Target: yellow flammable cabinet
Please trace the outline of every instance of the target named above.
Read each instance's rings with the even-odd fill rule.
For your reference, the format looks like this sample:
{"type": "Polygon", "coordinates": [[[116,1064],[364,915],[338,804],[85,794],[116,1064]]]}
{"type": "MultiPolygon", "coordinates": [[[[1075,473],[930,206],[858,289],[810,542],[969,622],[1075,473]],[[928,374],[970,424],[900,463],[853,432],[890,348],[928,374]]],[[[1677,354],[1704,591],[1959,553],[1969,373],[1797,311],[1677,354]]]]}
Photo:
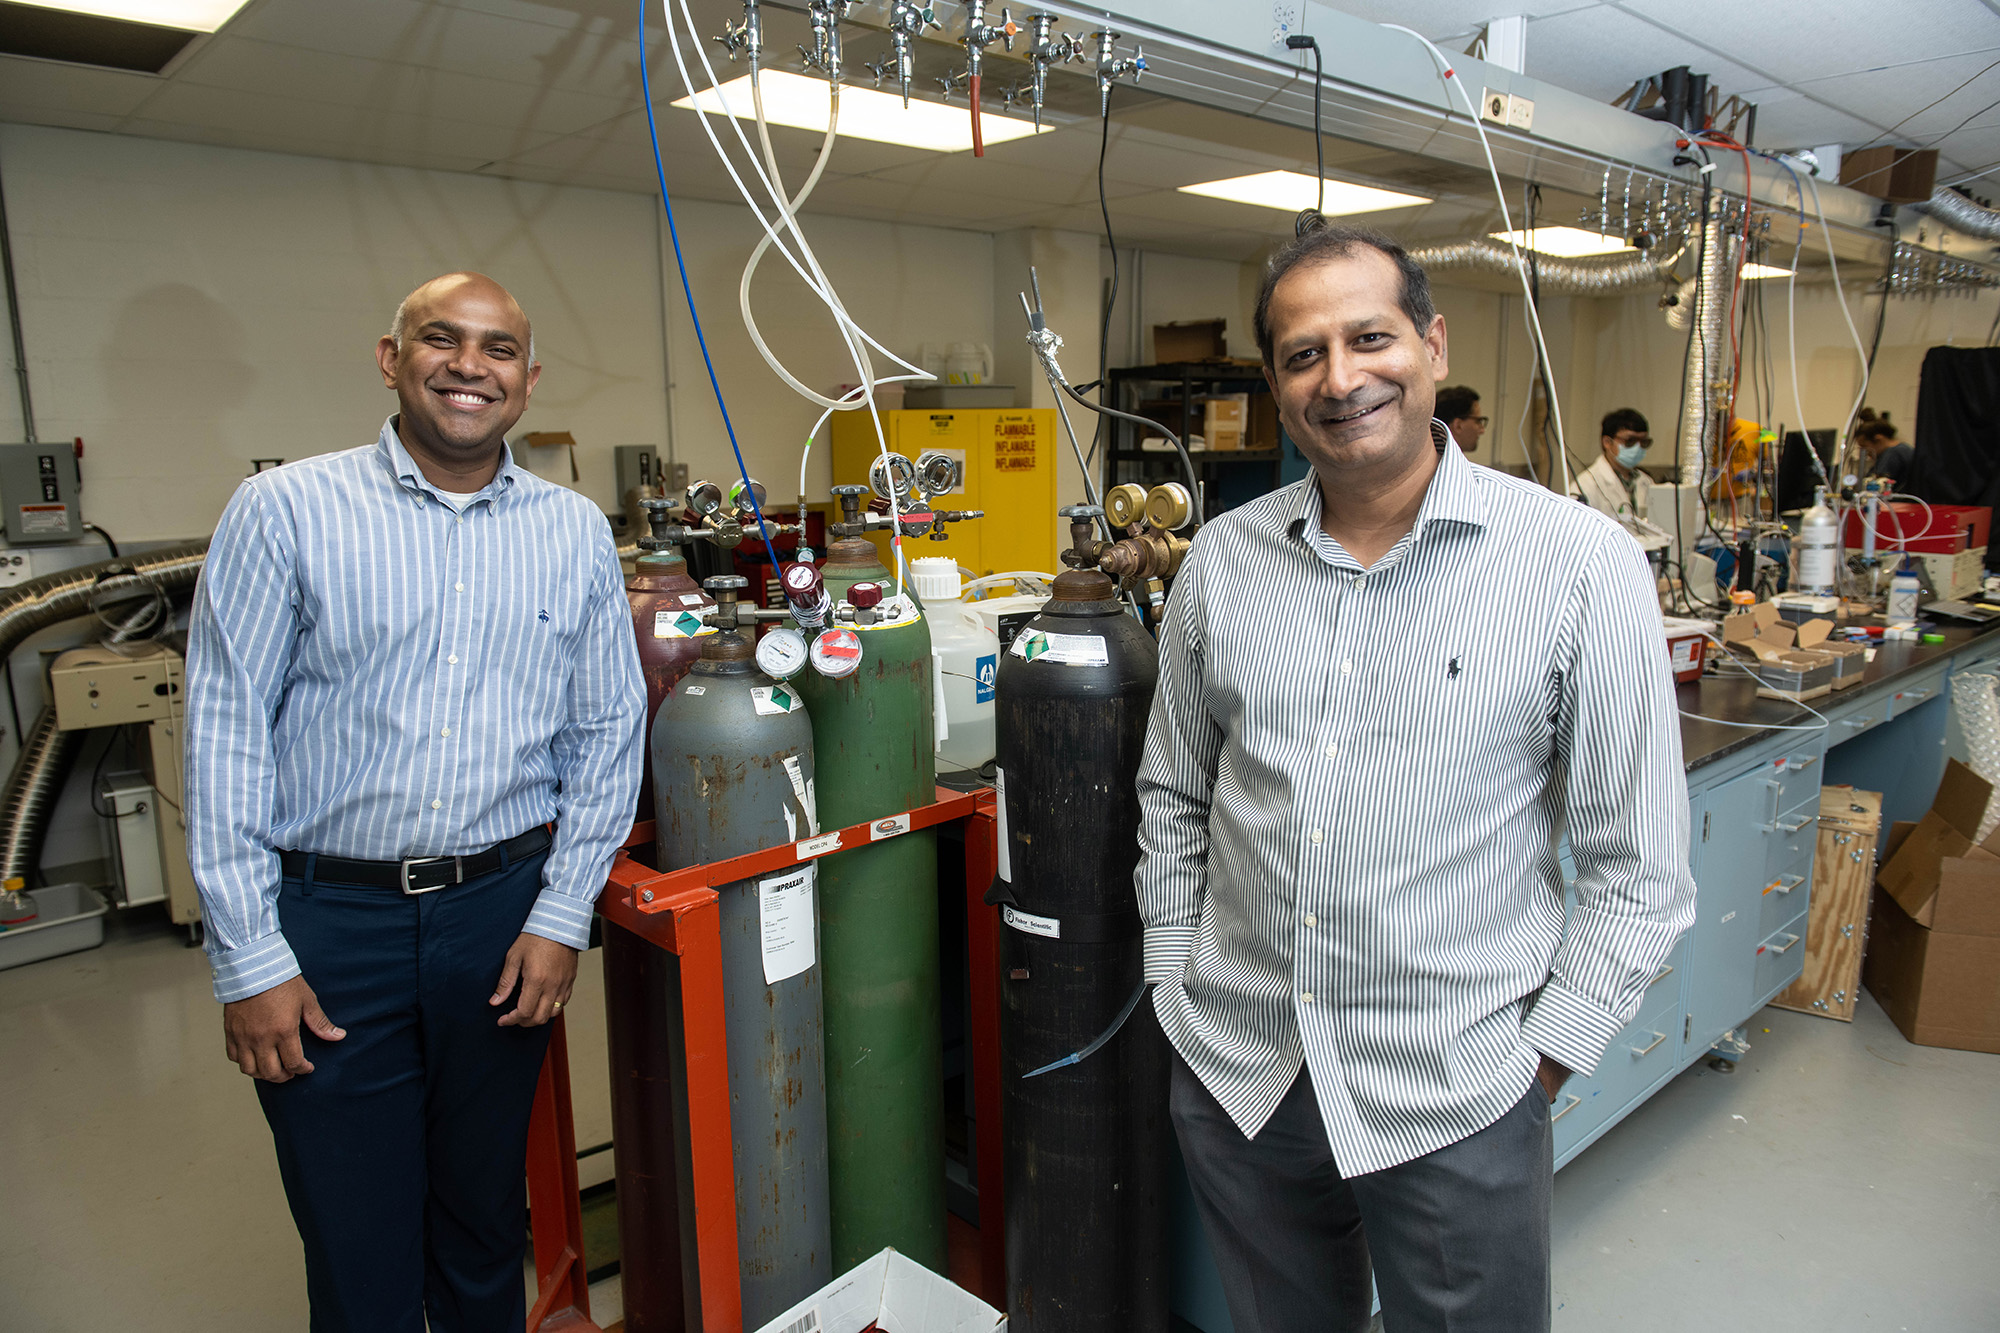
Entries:
{"type": "MultiPolygon", "coordinates": [[[[984,510],[986,517],[945,526],[946,540],[917,539],[905,543],[907,557],[949,556],[978,575],[1017,570],[1060,572],[1058,534],[1057,421],[1053,408],[1005,410],[896,410],[880,414],[888,448],[914,462],[927,452],[942,452],[964,462],[963,489],[938,499],[941,508],[984,510]]],[[[869,471],[879,452],[871,416],[866,410],[836,413],[831,427],[833,484],[867,484],[869,471]]],[[[869,534],[889,563],[887,532],[869,534]]]]}

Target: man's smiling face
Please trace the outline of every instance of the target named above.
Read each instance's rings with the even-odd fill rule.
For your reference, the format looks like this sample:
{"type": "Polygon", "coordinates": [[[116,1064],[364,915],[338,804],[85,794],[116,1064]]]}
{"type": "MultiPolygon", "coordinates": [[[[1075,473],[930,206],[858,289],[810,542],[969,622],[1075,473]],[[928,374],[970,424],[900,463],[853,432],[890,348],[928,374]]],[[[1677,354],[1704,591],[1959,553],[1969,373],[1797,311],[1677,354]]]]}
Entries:
{"type": "Polygon", "coordinates": [[[1443,318],[1435,317],[1429,330],[1418,330],[1400,305],[1401,277],[1394,260],[1376,249],[1358,246],[1345,256],[1300,264],[1277,283],[1268,306],[1273,351],[1266,371],[1285,429],[1325,481],[1344,473],[1394,472],[1432,445],[1429,428],[1438,383],[1448,370],[1443,318]]]}
{"type": "Polygon", "coordinates": [[[493,453],[524,411],[541,367],[529,363],[530,336],[527,318],[503,287],[478,274],[452,274],[432,281],[411,294],[404,306],[401,344],[386,336],[377,346],[378,359],[386,384],[396,390],[400,405],[399,430],[407,446],[456,465],[476,462],[493,453]]]}

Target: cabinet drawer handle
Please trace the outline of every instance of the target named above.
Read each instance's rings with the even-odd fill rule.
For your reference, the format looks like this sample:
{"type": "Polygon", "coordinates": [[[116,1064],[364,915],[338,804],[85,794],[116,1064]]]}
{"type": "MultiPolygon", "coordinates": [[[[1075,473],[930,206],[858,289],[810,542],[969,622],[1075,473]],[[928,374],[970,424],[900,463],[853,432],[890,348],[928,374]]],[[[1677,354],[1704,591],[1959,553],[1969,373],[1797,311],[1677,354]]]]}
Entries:
{"type": "Polygon", "coordinates": [[[1793,821],[1779,821],[1775,820],[1770,824],[1763,826],[1763,831],[1787,834],[1796,833],[1814,821],[1815,815],[1807,814],[1793,821]]]}
{"type": "Polygon", "coordinates": [[[1802,772],[1809,768],[1818,761],[1819,755],[1808,755],[1801,757],[1788,757],[1786,761],[1786,768],[1792,772],[1802,772]]]}
{"type": "Polygon", "coordinates": [[[1583,1100],[1580,1096],[1573,1094],[1568,1094],[1569,1100],[1567,1105],[1551,1116],[1551,1124],[1558,1121],[1573,1110],[1583,1100]]]}
{"type": "Polygon", "coordinates": [[[1666,965],[1647,985],[1648,989],[1657,984],[1673,973],[1675,969],[1672,965],[1666,965]]]}
{"type": "Polygon", "coordinates": [[[1847,719],[1842,721],[1841,726],[1856,730],[1864,729],[1874,724],[1875,720],[1872,716],[1863,716],[1863,717],[1847,719]]]}
{"type": "Polygon", "coordinates": [[[1787,895],[1801,885],[1804,881],[1805,876],[1795,875],[1788,877],[1781,877],[1770,884],[1765,890],[1765,894],[1777,893],[1781,895],[1787,895]]]}
{"type": "Polygon", "coordinates": [[[1766,950],[1773,954],[1782,954],[1786,952],[1798,942],[1801,937],[1797,934],[1787,933],[1785,945],[1775,947],[1766,945],[1766,950]]]}
{"type": "Polygon", "coordinates": [[[1664,1033],[1655,1032],[1653,1041],[1645,1047],[1630,1047],[1634,1058],[1640,1058],[1649,1054],[1667,1039],[1664,1033]]]}
{"type": "Polygon", "coordinates": [[[1929,698],[1935,691],[1931,689],[1923,689],[1898,692],[1897,698],[1902,699],[1921,701],[1929,698]]]}

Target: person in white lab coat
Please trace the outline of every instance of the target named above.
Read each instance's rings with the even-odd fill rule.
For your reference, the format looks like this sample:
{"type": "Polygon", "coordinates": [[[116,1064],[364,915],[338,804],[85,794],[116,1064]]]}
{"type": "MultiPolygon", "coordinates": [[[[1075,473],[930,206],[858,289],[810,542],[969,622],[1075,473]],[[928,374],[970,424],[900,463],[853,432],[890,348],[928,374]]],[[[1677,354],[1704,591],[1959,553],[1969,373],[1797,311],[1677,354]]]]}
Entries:
{"type": "Polygon", "coordinates": [[[1619,408],[1607,414],[1601,423],[1601,458],[1576,477],[1576,495],[1597,510],[1620,520],[1649,518],[1651,479],[1639,469],[1651,441],[1647,419],[1633,408],[1619,408]]]}

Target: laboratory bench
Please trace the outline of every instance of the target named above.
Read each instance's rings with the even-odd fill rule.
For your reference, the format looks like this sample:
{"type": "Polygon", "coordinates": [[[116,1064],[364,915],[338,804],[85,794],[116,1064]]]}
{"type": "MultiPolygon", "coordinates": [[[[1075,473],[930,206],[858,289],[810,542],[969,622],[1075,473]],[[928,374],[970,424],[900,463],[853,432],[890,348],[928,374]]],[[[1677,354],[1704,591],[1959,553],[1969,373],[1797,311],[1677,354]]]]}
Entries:
{"type": "MultiPolygon", "coordinates": [[[[1969,672],[2000,673],[1999,626],[1942,629],[1943,644],[1880,644],[1859,684],[1800,704],[1757,697],[1754,681],[1726,670],[1677,687],[1690,805],[1690,861],[1697,888],[1697,916],[1648,987],[1635,1019],[1613,1040],[1594,1073],[1570,1078],[1553,1109],[1555,1165],[1559,1170],[1683,1070],[1712,1054],[1725,1060],[1740,1052],[1735,1033],[1802,973],[1822,784],[1845,784],[1883,793],[1882,835],[1896,822],[1918,820],[1935,797],[1948,754],[1964,760],[1963,743],[1948,725],[1952,681],[1969,672]]],[[[1229,1333],[1231,1326],[1178,1160],[1173,1173],[1173,1312],[1202,1333],[1229,1333]]],[[[1575,876],[1566,846],[1559,854],[1567,886],[1575,876]]]]}

